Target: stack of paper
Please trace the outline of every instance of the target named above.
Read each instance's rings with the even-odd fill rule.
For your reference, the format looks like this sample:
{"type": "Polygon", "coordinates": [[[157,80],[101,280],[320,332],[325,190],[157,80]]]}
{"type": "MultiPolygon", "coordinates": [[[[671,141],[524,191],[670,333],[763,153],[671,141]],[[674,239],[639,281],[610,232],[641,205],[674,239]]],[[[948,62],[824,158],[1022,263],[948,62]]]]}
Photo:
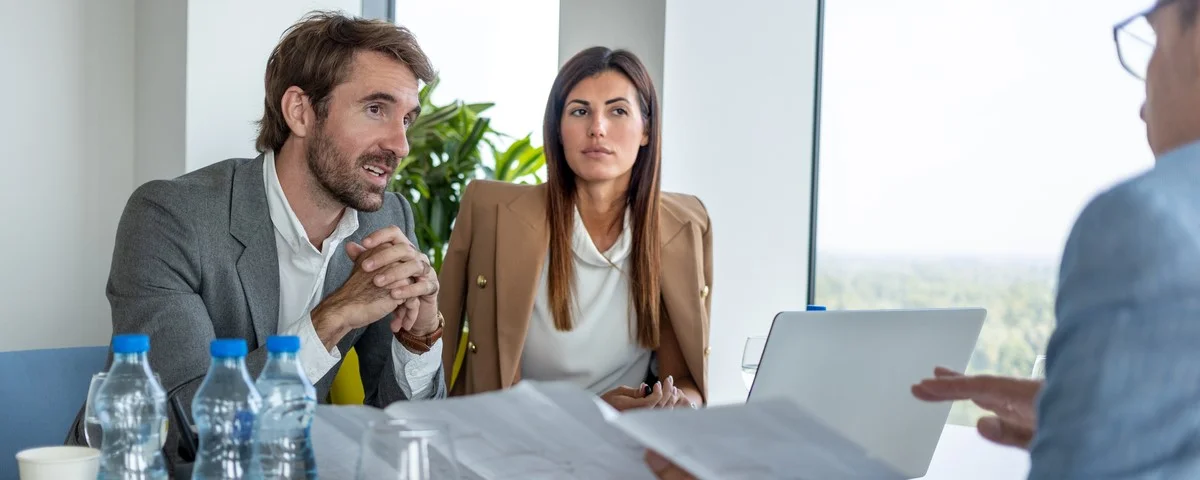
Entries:
{"type": "Polygon", "coordinates": [[[700,479],[900,479],[905,477],[823,425],[786,400],[701,409],[641,410],[620,414],[588,392],[569,385],[525,381],[508,390],[436,401],[397,402],[383,411],[366,407],[319,407],[313,433],[320,476],[327,478],[354,478],[361,435],[368,421],[395,418],[443,421],[448,424],[454,452],[438,451],[433,479],[451,476],[448,457],[453,455],[460,479],[654,479],[643,460],[646,449],[654,449],[700,479]]]}

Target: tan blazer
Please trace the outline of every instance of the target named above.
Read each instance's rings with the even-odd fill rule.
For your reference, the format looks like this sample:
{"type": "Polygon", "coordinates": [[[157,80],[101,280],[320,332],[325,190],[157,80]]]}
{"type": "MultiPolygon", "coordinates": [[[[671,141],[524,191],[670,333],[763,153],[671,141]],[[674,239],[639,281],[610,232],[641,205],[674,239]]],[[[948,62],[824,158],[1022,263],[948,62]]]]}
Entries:
{"type": "MultiPolygon", "coordinates": [[[[520,381],[520,362],[544,260],[548,258],[549,233],[546,217],[546,187],[481,180],[474,180],[466,188],[443,265],[440,270],[439,307],[445,318],[443,342],[444,362],[449,380],[459,347],[462,321],[468,320],[469,333],[462,367],[450,395],[462,395],[504,389],[520,381]]],[[[709,343],[710,287],[712,280],[711,227],[706,209],[695,196],[663,192],[661,201],[660,228],[662,241],[660,285],[665,315],[662,319],[663,333],[675,332],[687,368],[706,402],[709,343]]]]}

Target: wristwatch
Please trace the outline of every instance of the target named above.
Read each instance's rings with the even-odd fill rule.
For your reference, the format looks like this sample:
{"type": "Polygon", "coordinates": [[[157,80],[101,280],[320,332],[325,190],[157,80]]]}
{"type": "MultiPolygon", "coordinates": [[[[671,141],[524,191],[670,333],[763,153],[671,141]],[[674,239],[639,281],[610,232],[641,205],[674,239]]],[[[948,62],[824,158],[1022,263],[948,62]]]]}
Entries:
{"type": "Polygon", "coordinates": [[[438,326],[434,331],[428,334],[419,336],[412,334],[409,330],[404,330],[394,333],[396,340],[403,346],[416,353],[425,353],[429,351],[436,342],[442,337],[444,324],[444,318],[440,311],[437,314],[438,326]]]}

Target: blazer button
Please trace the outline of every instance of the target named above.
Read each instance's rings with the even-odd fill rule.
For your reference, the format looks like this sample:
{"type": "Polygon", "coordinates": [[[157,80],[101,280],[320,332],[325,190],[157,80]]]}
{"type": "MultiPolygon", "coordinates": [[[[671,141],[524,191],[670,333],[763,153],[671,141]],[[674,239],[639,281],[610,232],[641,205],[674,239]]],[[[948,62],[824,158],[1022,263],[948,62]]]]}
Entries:
{"type": "Polygon", "coordinates": [[[700,293],[701,298],[704,299],[709,295],[710,289],[708,285],[704,285],[700,293]]]}
{"type": "Polygon", "coordinates": [[[710,355],[711,348],[710,347],[706,347],[703,352],[703,355],[706,357],[710,355]]]}
{"type": "Polygon", "coordinates": [[[477,278],[477,284],[480,289],[485,288],[487,285],[488,281],[483,275],[479,275],[477,278]]]}
{"type": "Polygon", "coordinates": [[[471,353],[476,353],[477,349],[476,345],[472,342],[470,340],[468,343],[468,348],[471,353]]]}

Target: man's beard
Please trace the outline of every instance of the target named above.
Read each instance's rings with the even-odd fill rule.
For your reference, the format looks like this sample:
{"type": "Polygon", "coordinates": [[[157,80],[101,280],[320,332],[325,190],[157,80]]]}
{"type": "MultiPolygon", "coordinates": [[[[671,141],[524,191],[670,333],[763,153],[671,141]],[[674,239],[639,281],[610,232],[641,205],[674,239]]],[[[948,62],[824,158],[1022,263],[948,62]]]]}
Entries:
{"type": "Polygon", "coordinates": [[[328,196],[341,204],[359,211],[372,212],[379,210],[383,203],[383,195],[387,188],[366,182],[360,177],[363,166],[368,164],[387,165],[393,171],[398,163],[396,155],[388,153],[368,154],[361,156],[355,161],[350,161],[347,155],[343,155],[319,126],[306,151],[307,164],[319,186],[328,196]]]}

